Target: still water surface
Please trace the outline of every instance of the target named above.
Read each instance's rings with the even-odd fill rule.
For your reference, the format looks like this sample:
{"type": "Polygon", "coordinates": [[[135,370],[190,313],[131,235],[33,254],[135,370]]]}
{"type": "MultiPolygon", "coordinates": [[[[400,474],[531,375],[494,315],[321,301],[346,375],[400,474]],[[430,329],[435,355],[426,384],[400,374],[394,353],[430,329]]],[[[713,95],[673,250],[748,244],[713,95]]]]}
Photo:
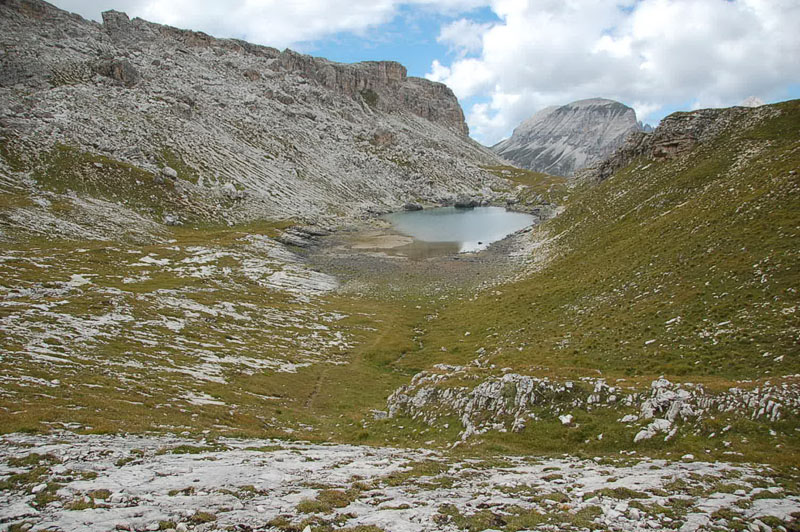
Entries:
{"type": "Polygon", "coordinates": [[[482,207],[471,209],[457,209],[452,206],[424,210],[392,213],[385,216],[397,231],[424,242],[437,243],[449,243],[457,245],[459,252],[467,252],[478,251],[485,248],[491,243],[502,239],[514,232],[529,226],[534,222],[534,217],[524,213],[512,212],[500,207],[482,207]]]}

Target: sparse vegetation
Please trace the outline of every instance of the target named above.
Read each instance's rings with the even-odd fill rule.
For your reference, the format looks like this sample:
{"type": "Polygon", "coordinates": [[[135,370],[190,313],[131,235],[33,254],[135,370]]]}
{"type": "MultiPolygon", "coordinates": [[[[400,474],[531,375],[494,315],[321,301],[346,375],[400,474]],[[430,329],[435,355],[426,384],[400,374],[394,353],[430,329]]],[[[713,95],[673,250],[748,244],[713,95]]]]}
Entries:
{"type": "Polygon", "coordinates": [[[197,511],[190,517],[190,521],[196,524],[200,524],[205,523],[216,521],[217,517],[213,513],[207,512],[197,511]]]}
{"type": "Polygon", "coordinates": [[[485,170],[497,176],[508,180],[513,184],[522,186],[519,196],[521,202],[534,204],[544,202],[563,205],[569,196],[569,186],[568,179],[560,176],[555,176],[511,166],[483,166],[485,170]]]}
{"type": "Polygon", "coordinates": [[[368,88],[361,91],[361,95],[365,102],[371,107],[375,107],[379,100],[379,95],[373,90],[368,88]]]}
{"type": "Polygon", "coordinates": [[[300,502],[297,506],[297,510],[302,513],[329,513],[338,508],[344,508],[357,499],[361,495],[361,490],[357,488],[351,488],[347,490],[331,489],[324,489],[319,492],[315,499],[307,499],[300,502]]]}

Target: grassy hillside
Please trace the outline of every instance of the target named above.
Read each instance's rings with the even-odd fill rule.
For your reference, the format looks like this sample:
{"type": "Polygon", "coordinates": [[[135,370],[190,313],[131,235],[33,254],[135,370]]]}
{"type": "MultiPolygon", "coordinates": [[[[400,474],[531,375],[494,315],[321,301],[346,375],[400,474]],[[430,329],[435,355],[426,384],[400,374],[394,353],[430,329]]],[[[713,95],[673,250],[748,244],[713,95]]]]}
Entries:
{"type": "Polygon", "coordinates": [[[800,321],[797,290],[800,277],[800,155],[800,101],[778,105],[781,115],[745,130],[730,128],[714,141],[700,145],[686,158],[663,161],[638,160],[600,185],[582,185],[572,191],[565,213],[539,228],[539,238],[552,240],[553,255],[545,268],[523,280],[450,307],[429,328],[422,341],[426,347],[403,362],[422,369],[434,362],[467,363],[479,348],[486,348],[492,363],[536,373],[577,375],[653,376],[657,375],[749,379],[800,372],[800,321]]]}
{"type": "Polygon", "coordinates": [[[571,189],[564,213],[538,227],[532,236],[549,255],[536,271],[522,279],[449,304],[420,328],[419,349],[405,354],[394,366],[405,371],[427,370],[432,377],[426,384],[414,384],[404,392],[422,401],[409,411],[374,428],[397,439],[417,441],[470,419],[489,429],[467,440],[468,453],[568,453],[591,456],[624,451],[671,457],[688,453],[708,459],[761,461],[792,466],[800,453],[797,412],[790,406],[777,423],[749,413],[714,408],[675,427],[677,436],[661,436],[635,443],[633,438],[648,422],[646,417],[629,424],[622,416],[640,411],[623,405],[575,403],[574,398],[591,394],[598,377],[627,393],[647,397],[651,383],[660,376],[712,394],[732,389],[757,391],[775,385],[791,391],[800,369],[800,325],[797,290],[800,279],[800,101],[774,106],[781,113],[744,129],[736,122],[714,139],[700,144],[685,156],[667,160],[637,159],[603,183],[578,185],[571,189]],[[553,402],[533,404],[528,411],[536,421],[511,431],[521,389],[499,377],[510,372],[547,378],[556,386],[578,378],[574,393],[553,392],[553,402]],[[499,382],[503,390],[499,402],[477,389],[490,382],[499,382]],[[474,405],[494,405],[481,414],[461,401],[474,396],[474,405]],[[573,414],[573,422],[561,422],[559,413],[573,414]],[[467,367],[453,371],[441,363],[467,367]]]}

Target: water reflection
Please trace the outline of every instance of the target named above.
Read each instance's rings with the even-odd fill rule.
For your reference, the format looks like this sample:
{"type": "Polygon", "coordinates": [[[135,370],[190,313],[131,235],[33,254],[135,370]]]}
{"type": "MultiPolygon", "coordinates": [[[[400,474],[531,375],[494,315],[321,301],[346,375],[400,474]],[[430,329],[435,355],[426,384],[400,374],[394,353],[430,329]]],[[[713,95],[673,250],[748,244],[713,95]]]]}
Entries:
{"type": "Polygon", "coordinates": [[[413,243],[393,249],[413,258],[419,258],[456,252],[470,252],[485,249],[488,245],[532,224],[535,219],[532,215],[509,211],[500,207],[482,207],[471,209],[457,209],[452,206],[418,211],[392,213],[384,216],[397,231],[416,239],[413,243]]]}

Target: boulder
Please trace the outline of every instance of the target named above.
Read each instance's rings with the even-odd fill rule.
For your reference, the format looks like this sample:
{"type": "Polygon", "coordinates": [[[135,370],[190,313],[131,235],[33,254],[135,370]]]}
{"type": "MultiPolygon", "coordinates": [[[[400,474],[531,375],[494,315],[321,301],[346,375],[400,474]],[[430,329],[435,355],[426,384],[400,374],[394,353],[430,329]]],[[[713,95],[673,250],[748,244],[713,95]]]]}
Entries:
{"type": "Polygon", "coordinates": [[[395,137],[394,133],[387,129],[381,128],[374,132],[370,141],[372,145],[381,146],[387,146],[391,145],[395,143],[395,137]]]}
{"type": "Polygon", "coordinates": [[[114,10],[110,10],[108,11],[102,12],[103,28],[113,40],[120,40],[130,35],[132,31],[131,22],[129,17],[126,13],[114,10]]]}
{"type": "Polygon", "coordinates": [[[423,209],[423,206],[418,203],[414,202],[408,202],[403,205],[403,209],[406,211],[418,211],[423,209]]]}
{"type": "Polygon", "coordinates": [[[257,81],[261,79],[261,74],[257,71],[252,69],[248,69],[243,72],[243,76],[247,79],[251,81],[257,81]]]}
{"type": "Polygon", "coordinates": [[[663,419],[656,419],[645,428],[637,433],[634,438],[634,443],[652,438],[654,436],[658,433],[666,433],[672,428],[672,424],[669,420],[663,419]]]}
{"type": "Polygon", "coordinates": [[[188,120],[192,118],[193,114],[192,107],[188,104],[184,102],[177,102],[171,107],[175,115],[188,120]]]}
{"type": "Polygon", "coordinates": [[[164,224],[168,226],[182,226],[183,222],[181,221],[179,216],[171,214],[166,214],[164,217],[164,224]]]}
{"type": "Polygon", "coordinates": [[[134,66],[127,60],[112,59],[99,62],[95,67],[95,71],[99,74],[112,79],[129,88],[136,86],[141,80],[141,76],[134,66]]]}
{"type": "Polygon", "coordinates": [[[221,191],[223,195],[227,198],[231,200],[240,200],[244,198],[246,194],[244,191],[237,190],[236,186],[232,182],[227,182],[221,187],[221,191]]]}
{"type": "Polygon", "coordinates": [[[467,196],[459,196],[456,200],[454,204],[455,208],[464,209],[473,208],[480,205],[480,202],[474,198],[467,196]]]}
{"type": "Polygon", "coordinates": [[[178,174],[176,170],[170,167],[166,166],[161,169],[161,174],[166,177],[173,180],[177,180],[178,176],[178,174]]]}

